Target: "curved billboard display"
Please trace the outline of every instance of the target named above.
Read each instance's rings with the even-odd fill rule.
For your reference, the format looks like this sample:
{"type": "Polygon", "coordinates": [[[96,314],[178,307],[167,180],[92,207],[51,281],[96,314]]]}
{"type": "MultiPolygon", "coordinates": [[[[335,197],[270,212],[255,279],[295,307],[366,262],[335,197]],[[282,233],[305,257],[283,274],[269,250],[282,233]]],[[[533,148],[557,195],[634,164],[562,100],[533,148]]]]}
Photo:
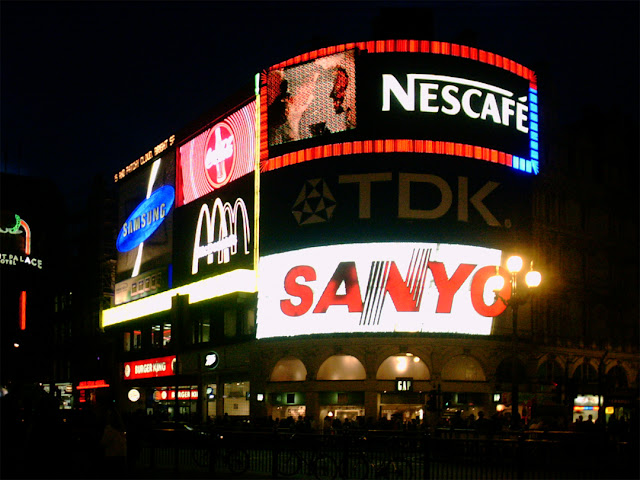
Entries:
{"type": "Polygon", "coordinates": [[[443,332],[487,335],[491,332],[492,318],[504,310],[504,303],[495,301],[494,293],[486,288],[487,280],[496,273],[496,265],[500,265],[502,251],[480,247],[434,243],[401,243],[392,242],[342,245],[311,248],[266,256],[260,259],[257,338],[326,333],[405,332],[443,332]]]}
{"type": "Polygon", "coordinates": [[[376,152],[408,152],[453,155],[496,163],[534,174],[539,170],[539,127],[536,75],[529,69],[511,60],[490,52],[451,43],[431,41],[391,40],[348,44],[314,51],[271,67],[263,77],[263,92],[267,121],[261,127],[268,140],[268,148],[263,147],[261,158],[263,171],[341,153],[366,153],[366,146],[360,143],[369,140],[402,140],[373,147],[376,152]],[[345,117],[339,128],[329,126],[338,112],[345,117]],[[316,149],[318,145],[331,145],[332,148],[316,149]],[[341,88],[345,98],[335,96],[341,88]],[[349,101],[355,93],[355,105],[349,101]]]}

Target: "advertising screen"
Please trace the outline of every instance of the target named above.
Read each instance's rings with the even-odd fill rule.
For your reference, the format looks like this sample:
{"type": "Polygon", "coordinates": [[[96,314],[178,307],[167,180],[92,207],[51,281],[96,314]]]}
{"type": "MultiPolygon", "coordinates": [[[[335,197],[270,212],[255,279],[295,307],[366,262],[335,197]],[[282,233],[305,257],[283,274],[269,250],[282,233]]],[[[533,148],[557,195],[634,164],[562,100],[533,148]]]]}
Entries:
{"type": "Polygon", "coordinates": [[[175,286],[184,285],[201,279],[218,275],[238,269],[253,269],[255,241],[254,224],[254,176],[248,174],[222,189],[213,192],[177,210],[175,216],[175,243],[181,247],[175,249],[173,275],[175,286]]]}
{"type": "MultiPolygon", "coordinates": [[[[531,174],[539,173],[539,109],[536,76],[531,70],[505,57],[478,49],[446,42],[405,40],[388,40],[339,45],[304,54],[272,67],[263,79],[263,96],[267,96],[268,119],[261,135],[268,137],[268,148],[261,152],[262,171],[327,157],[338,151],[366,153],[369,147],[378,152],[405,152],[453,155],[496,163],[531,174]],[[357,99],[358,121],[347,116],[345,128],[330,128],[324,119],[315,119],[315,112],[307,106],[327,97],[328,86],[320,93],[316,93],[316,80],[323,77],[311,66],[348,54],[353,60],[353,76],[348,69],[347,94],[357,72],[357,99]],[[295,145],[287,141],[315,138],[295,145]],[[300,71],[299,80],[296,76],[292,87],[292,74],[300,71]],[[350,131],[335,137],[325,134],[350,131]]],[[[330,107],[325,108],[323,115],[332,118],[330,107]]]]}
{"type": "Polygon", "coordinates": [[[352,129],[356,126],[356,87],[354,50],[330,55],[297,65],[269,71],[267,75],[267,92],[268,142],[270,146],[352,129]]]}
{"type": "Polygon", "coordinates": [[[500,265],[502,251],[474,246],[418,242],[412,243],[379,243],[338,245],[312,248],[261,257],[259,267],[259,288],[257,314],[257,338],[263,338],[312,334],[364,332],[444,332],[487,335],[491,333],[492,317],[499,315],[506,308],[501,301],[496,302],[494,294],[486,285],[488,279],[496,273],[496,265],[500,265]]]}
{"type": "Polygon", "coordinates": [[[377,241],[420,241],[425,238],[442,243],[463,243],[501,249],[514,234],[525,236],[531,227],[531,176],[495,165],[488,165],[472,160],[426,154],[370,154],[365,155],[332,157],[319,162],[307,162],[261,174],[260,253],[265,255],[314,246],[377,241]]]}
{"type": "MultiPolygon", "coordinates": [[[[138,169],[119,184],[118,216],[120,225],[116,242],[117,253],[116,289],[119,301],[133,300],[140,297],[139,281],[144,281],[143,292],[146,287],[147,272],[156,271],[163,272],[156,279],[156,291],[167,288],[171,281],[168,277],[168,268],[171,262],[172,245],[173,212],[175,205],[175,151],[167,151],[165,154],[149,162],[145,166],[138,169]],[[123,281],[127,281],[128,294],[123,292],[123,281]]],[[[152,290],[146,288],[147,294],[152,290]]]]}
{"type": "Polygon", "coordinates": [[[178,148],[178,180],[177,206],[182,206],[210,193],[247,174],[254,171],[255,165],[256,141],[256,103],[255,100],[218,122],[178,148]]]}

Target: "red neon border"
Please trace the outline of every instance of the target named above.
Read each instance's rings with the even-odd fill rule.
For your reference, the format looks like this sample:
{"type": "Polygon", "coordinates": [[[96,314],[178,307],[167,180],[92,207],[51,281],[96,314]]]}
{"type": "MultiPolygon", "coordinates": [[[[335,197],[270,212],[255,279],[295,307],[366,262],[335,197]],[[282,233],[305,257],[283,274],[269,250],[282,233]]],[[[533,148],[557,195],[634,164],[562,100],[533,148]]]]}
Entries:
{"type": "Polygon", "coordinates": [[[350,43],[318,49],[307,53],[302,54],[270,67],[267,71],[275,70],[329,55],[356,48],[373,53],[428,53],[448,55],[471,59],[492,65],[509,71],[530,81],[531,87],[537,90],[537,81],[535,73],[528,68],[503,56],[472,47],[446,42],[422,40],[408,40],[384,40],[350,43]]]}
{"type": "Polygon", "coordinates": [[[448,55],[471,59],[507,70],[529,81],[532,89],[537,90],[537,77],[532,70],[503,56],[472,47],[446,42],[422,40],[379,40],[373,41],[348,43],[319,49],[296,56],[272,66],[263,72],[261,80],[262,85],[260,93],[260,148],[261,172],[268,171],[284,166],[330,156],[360,153],[382,152],[387,153],[404,152],[427,153],[438,153],[469,157],[512,166],[512,155],[486,148],[450,142],[422,140],[382,140],[355,142],[321,146],[270,158],[268,151],[266,74],[270,71],[294,65],[356,48],[373,53],[427,53],[448,55]],[[340,144],[346,146],[343,150],[351,150],[348,146],[368,142],[386,142],[395,142],[399,147],[387,150],[352,151],[348,153],[326,153],[327,148],[341,150],[340,144]],[[426,143],[429,150],[421,150],[422,141],[426,143]],[[410,149],[410,145],[417,145],[416,149],[410,149]],[[456,153],[462,150],[466,153],[456,153]]]}
{"type": "Polygon", "coordinates": [[[424,140],[400,139],[382,139],[378,140],[368,140],[347,142],[318,146],[292,152],[263,161],[260,166],[261,172],[268,172],[282,167],[313,160],[335,156],[378,153],[428,153],[450,155],[461,157],[473,158],[503,165],[512,166],[512,155],[488,148],[453,142],[424,140]]]}

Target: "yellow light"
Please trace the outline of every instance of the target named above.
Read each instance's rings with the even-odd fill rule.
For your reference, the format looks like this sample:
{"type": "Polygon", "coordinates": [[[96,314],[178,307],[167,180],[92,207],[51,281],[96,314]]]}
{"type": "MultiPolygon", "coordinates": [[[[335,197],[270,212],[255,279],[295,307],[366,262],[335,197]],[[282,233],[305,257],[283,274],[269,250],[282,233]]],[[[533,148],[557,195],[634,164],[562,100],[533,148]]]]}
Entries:
{"type": "Polygon", "coordinates": [[[541,282],[541,276],[540,272],[534,271],[532,270],[527,273],[525,277],[525,283],[526,283],[528,287],[534,288],[539,286],[541,282]]]}
{"type": "Polygon", "coordinates": [[[253,293],[257,291],[257,279],[255,270],[239,269],[199,281],[122,305],[102,311],[102,328],[171,309],[171,298],[177,295],[189,295],[189,304],[237,292],[253,293]]]}
{"type": "Polygon", "coordinates": [[[614,414],[614,407],[612,406],[608,406],[606,407],[605,408],[605,414],[610,415],[614,414]]]}
{"type": "Polygon", "coordinates": [[[506,408],[504,404],[499,404],[496,406],[496,410],[497,412],[501,412],[505,410],[506,408]]]}
{"type": "Polygon", "coordinates": [[[507,266],[507,270],[511,273],[515,273],[519,272],[522,268],[523,266],[523,262],[522,258],[516,255],[509,257],[506,263],[507,266]]]}
{"type": "Polygon", "coordinates": [[[416,357],[413,358],[413,362],[416,363],[418,363],[420,360],[420,358],[416,356],[416,357]]]}

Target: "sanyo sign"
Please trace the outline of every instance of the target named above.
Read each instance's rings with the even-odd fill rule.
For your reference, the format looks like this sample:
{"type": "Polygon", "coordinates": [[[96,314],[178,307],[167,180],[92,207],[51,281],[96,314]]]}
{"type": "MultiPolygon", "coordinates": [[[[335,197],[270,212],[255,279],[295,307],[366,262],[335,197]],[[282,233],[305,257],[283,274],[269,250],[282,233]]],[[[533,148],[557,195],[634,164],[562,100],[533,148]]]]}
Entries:
{"type": "Polygon", "coordinates": [[[220,198],[216,198],[213,203],[212,208],[205,202],[201,207],[196,226],[191,267],[191,274],[194,275],[198,273],[201,258],[206,258],[209,265],[215,262],[219,264],[230,262],[232,255],[238,254],[238,223],[240,222],[240,231],[244,240],[244,250],[240,252],[245,255],[250,255],[250,221],[244,199],[237,198],[233,205],[228,202],[223,202],[220,198]],[[202,245],[202,233],[204,225],[206,236],[202,245]]]}
{"type": "Polygon", "coordinates": [[[490,84],[468,79],[443,75],[406,73],[406,89],[393,74],[382,74],[382,112],[391,111],[393,97],[405,111],[412,112],[416,111],[416,92],[418,99],[418,111],[428,114],[442,114],[451,116],[464,115],[469,118],[488,121],[515,129],[525,134],[529,134],[528,119],[528,95],[516,98],[513,92],[490,84]]]}
{"type": "Polygon", "coordinates": [[[504,304],[496,300],[494,294],[487,285],[487,280],[494,275],[501,260],[501,250],[465,245],[417,243],[368,243],[317,247],[267,256],[260,259],[257,338],[308,334],[366,332],[444,332],[487,335],[491,333],[492,319],[504,311],[504,304]]]}

